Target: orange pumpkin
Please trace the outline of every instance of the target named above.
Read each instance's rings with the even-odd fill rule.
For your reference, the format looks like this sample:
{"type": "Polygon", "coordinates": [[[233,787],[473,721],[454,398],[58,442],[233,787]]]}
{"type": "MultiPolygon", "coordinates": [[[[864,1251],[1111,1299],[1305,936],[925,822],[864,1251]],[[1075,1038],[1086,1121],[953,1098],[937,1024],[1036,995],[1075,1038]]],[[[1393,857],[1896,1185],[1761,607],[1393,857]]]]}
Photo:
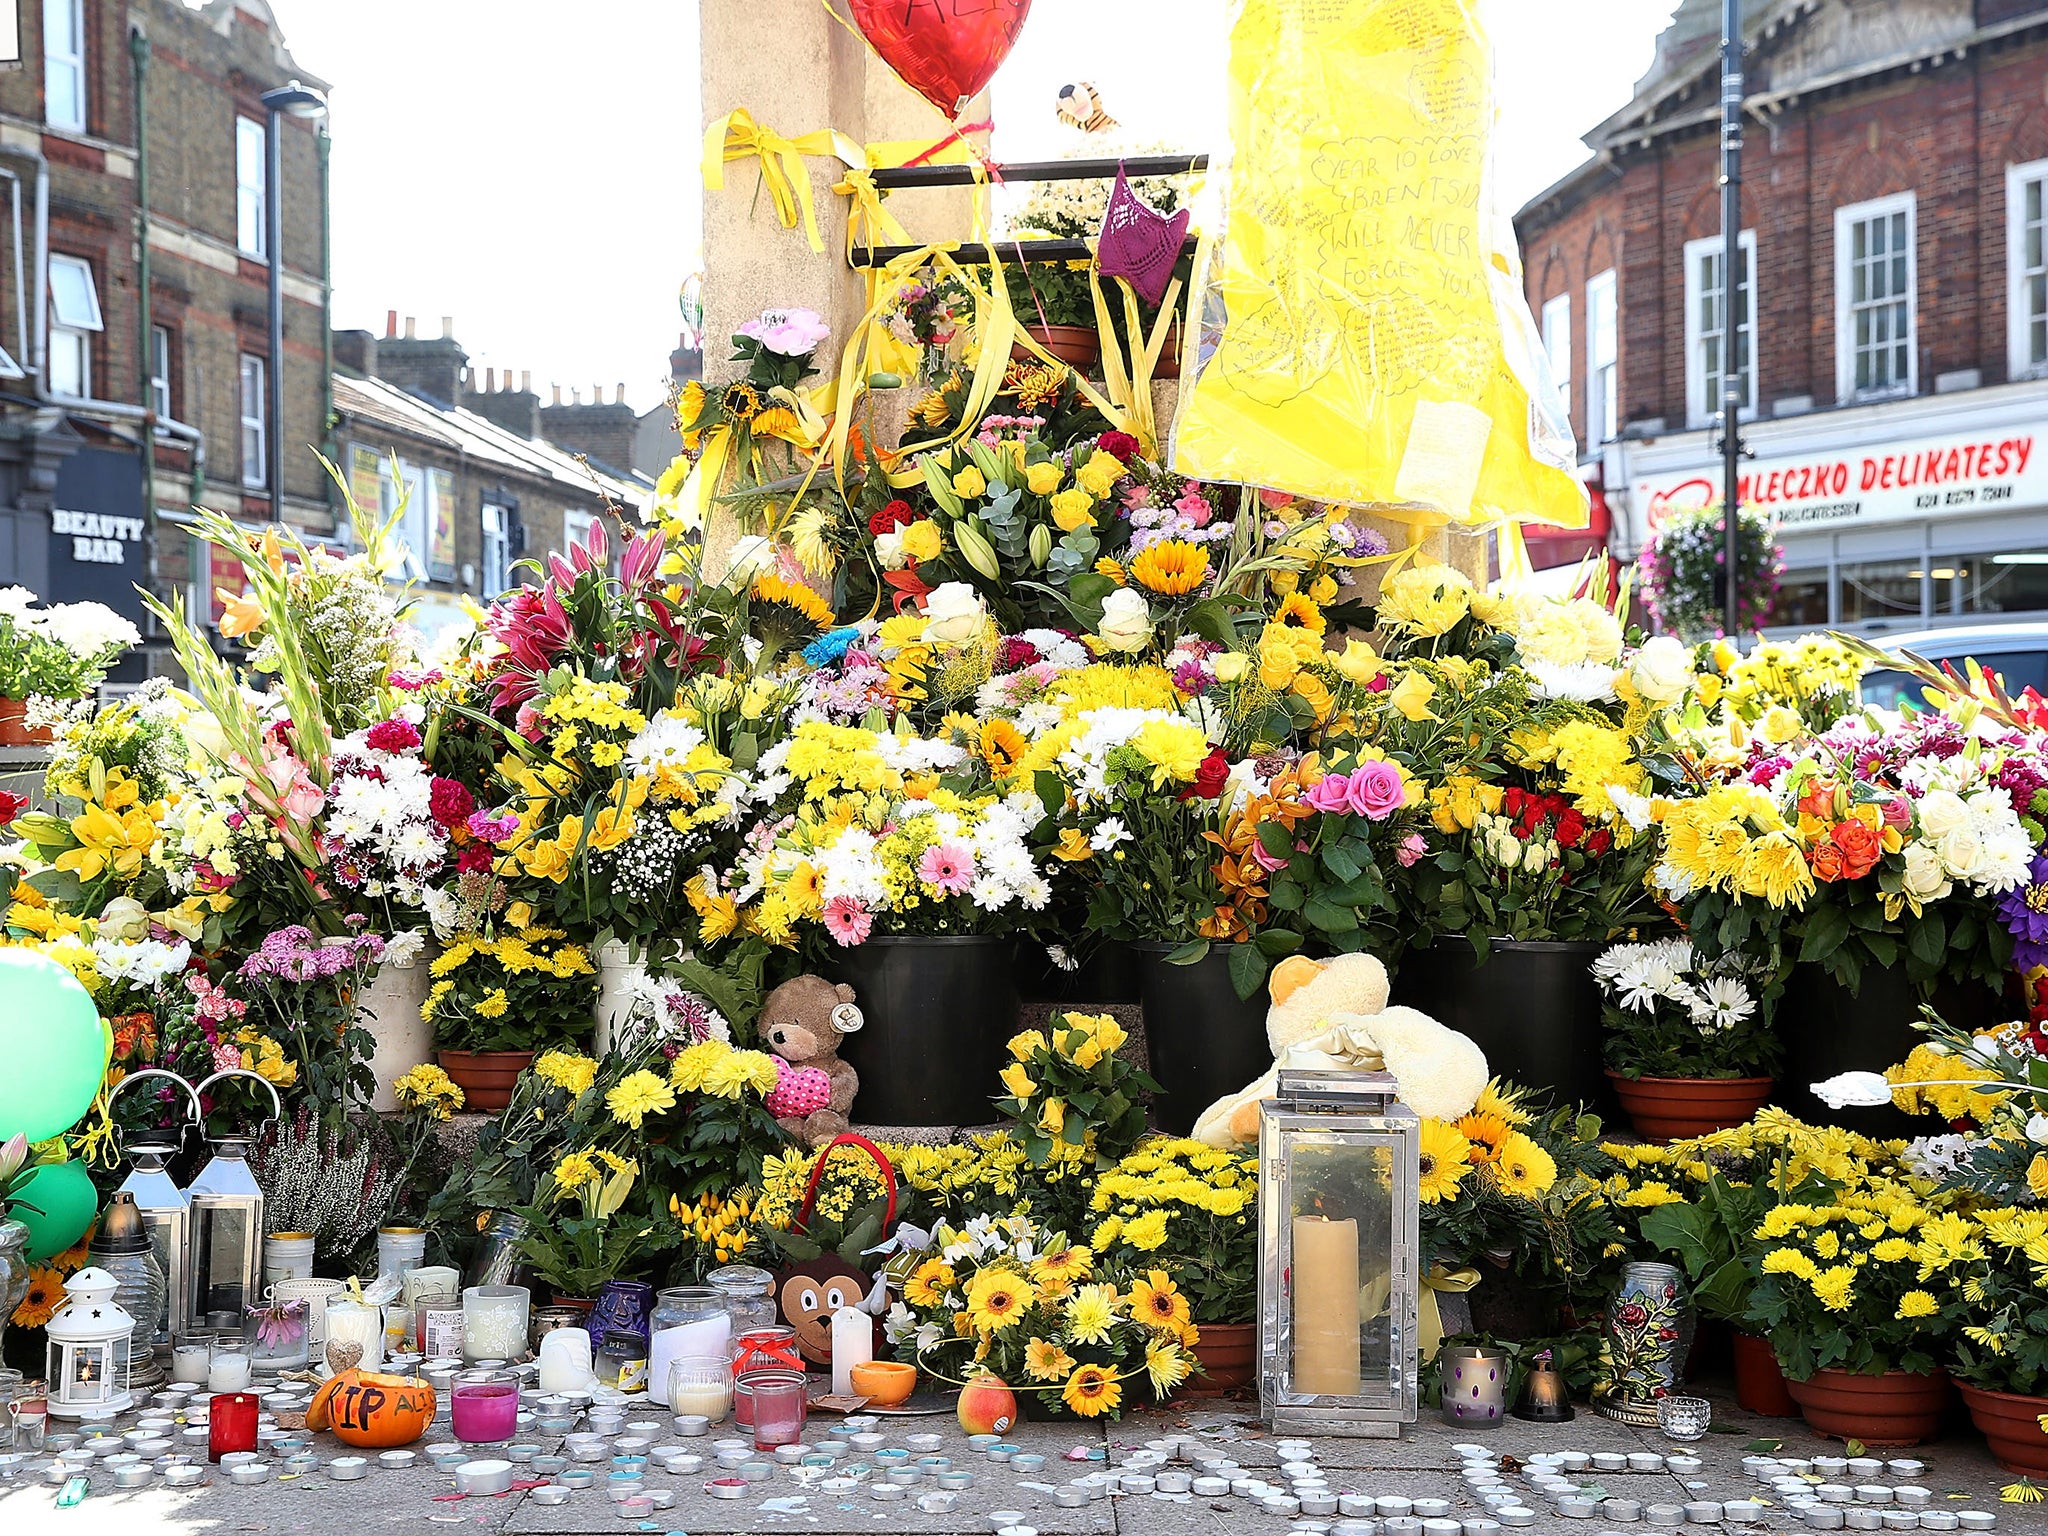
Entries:
{"type": "Polygon", "coordinates": [[[419,1440],[434,1417],[437,1396],[431,1384],[419,1378],[351,1370],[337,1373],[322,1385],[307,1408],[306,1427],[313,1430],[330,1430],[341,1442],[358,1448],[385,1449],[409,1445],[419,1440]]]}

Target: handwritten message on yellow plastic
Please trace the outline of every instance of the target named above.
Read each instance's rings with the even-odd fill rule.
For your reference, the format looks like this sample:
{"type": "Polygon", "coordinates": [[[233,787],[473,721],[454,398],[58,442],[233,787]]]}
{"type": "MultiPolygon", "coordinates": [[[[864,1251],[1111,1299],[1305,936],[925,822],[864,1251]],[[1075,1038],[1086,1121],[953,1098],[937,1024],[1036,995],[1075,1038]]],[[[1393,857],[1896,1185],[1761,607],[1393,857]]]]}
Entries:
{"type": "Polygon", "coordinates": [[[1202,366],[1182,396],[1173,442],[1173,468],[1194,477],[1264,485],[1327,501],[1371,504],[1422,522],[1483,523],[1516,516],[1577,528],[1587,520],[1570,431],[1549,383],[1512,255],[1494,248],[1486,209],[1487,139],[1494,112],[1488,51],[1470,0],[1237,0],[1230,36],[1229,117],[1232,148],[1224,231],[1209,253],[1196,303],[1203,330],[1202,366]]]}

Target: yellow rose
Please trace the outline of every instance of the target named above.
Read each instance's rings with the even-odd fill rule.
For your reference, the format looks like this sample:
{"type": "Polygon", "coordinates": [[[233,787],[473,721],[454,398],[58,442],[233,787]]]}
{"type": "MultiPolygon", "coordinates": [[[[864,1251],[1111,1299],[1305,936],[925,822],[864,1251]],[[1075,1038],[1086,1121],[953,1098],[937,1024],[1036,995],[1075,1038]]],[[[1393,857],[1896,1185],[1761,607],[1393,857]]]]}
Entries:
{"type": "Polygon", "coordinates": [[[951,482],[952,490],[963,499],[976,499],[982,497],[987,489],[987,483],[980,470],[970,464],[954,475],[951,482]]]}
{"type": "Polygon", "coordinates": [[[1035,1054],[1048,1048],[1048,1043],[1044,1034],[1037,1030],[1022,1031],[1010,1039],[1007,1048],[1014,1060],[1020,1063],[1027,1061],[1035,1054]]]}
{"type": "Polygon", "coordinates": [[[942,535],[936,523],[929,519],[920,519],[904,528],[900,536],[904,553],[913,560],[926,561],[937,558],[943,547],[942,535]]]}
{"type": "Polygon", "coordinates": [[[1363,642],[1354,639],[1347,641],[1345,650],[1332,658],[1332,664],[1345,679],[1355,684],[1366,685],[1382,673],[1382,664],[1373,649],[1363,642]]]}
{"type": "Polygon", "coordinates": [[[1001,1072],[1000,1079],[1011,1095],[1020,1100],[1028,1100],[1035,1095],[1038,1086],[1021,1063],[1012,1063],[1001,1072]]]}
{"type": "Polygon", "coordinates": [[[1051,509],[1054,521],[1066,533],[1094,522],[1094,501],[1085,490],[1070,488],[1051,497],[1051,509]]]}
{"type": "Polygon", "coordinates": [[[1098,449],[1093,454],[1085,466],[1077,474],[1078,483],[1097,499],[1106,497],[1115,484],[1125,473],[1124,464],[1113,455],[1098,449]]]}
{"type": "Polygon", "coordinates": [[[1440,719],[1427,707],[1434,694],[1434,685],[1419,672],[1411,671],[1394,688],[1388,697],[1393,708],[1411,722],[1440,719]]]}
{"type": "Polygon", "coordinates": [[[1233,683],[1243,676],[1247,667],[1246,657],[1240,652],[1225,652],[1211,659],[1210,668],[1219,682],[1233,683]]]}
{"type": "Polygon", "coordinates": [[[1034,495],[1049,496],[1058,489],[1063,477],[1062,467],[1056,462],[1049,461],[1029,466],[1025,472],[1026,486],[1034,495]]]}

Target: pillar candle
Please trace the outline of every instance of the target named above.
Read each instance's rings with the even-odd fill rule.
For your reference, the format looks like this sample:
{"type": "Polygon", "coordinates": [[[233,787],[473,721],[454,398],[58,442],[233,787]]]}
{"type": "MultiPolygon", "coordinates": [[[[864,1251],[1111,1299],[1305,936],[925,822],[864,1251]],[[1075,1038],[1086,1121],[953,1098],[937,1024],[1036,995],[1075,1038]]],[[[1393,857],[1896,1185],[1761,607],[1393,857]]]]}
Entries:
{"type": "Polygon", "coordinates": [[[344,1367],[349,1364],[366,1371],[377,1371],[383,1360],[385,1331],[381,1307],[371,1304],[358,1302],[348,1295],[338,1295],[329,1301],[325,1314],[325,1358],[331,1367],[339,1360],[344,1367]],[[347,1357],[350,1344],[358,1347],[356,1357],[350,1362],[347,1357]]]}
{"type": "Polygon", "coordinates": [[[545,1393],[555,1393],[592,1390],[596,1384],[592,1363],[591,1341],[587,1332],[580,1328],[555,1329],[543,1336],[539,1353],[538,1389],[545,1393]]]}
{"type": "Polygon", "coordinates": [[[851,1307],[841,1307],[833,1313],[831,1327],[831,1344],[832,1389],[835,1394],[844,1396],[853,1394],[851,1374],[853,1366],[872,1361],[873,1324],[869,1315],[851,1307]]]}
{"type": "Polygon", "coordinates": [[[1360,1391],[1360,1284],[1357,1221],[1300,1216],[1293,1219],[1291,1291],[1294,1356],[1292,1390],[1300,1394],[1354,1396],[1360,1391]]]}

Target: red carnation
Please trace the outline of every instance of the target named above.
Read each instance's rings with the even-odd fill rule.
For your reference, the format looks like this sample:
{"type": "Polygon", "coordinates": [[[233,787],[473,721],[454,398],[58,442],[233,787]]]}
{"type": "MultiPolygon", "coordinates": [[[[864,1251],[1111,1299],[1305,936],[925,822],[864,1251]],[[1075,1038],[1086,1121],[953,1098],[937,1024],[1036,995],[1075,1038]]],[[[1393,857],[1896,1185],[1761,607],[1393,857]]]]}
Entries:
{"type": "Polygon", "coordinates": [[[432,780],[429,809],[433,820],[445,828],[452,828],[464,822],[476,808],[472,794],[461,782],[436,775],[432,780]]]}
{"type": "Polygon", "coordinates": [[[462,849],[458,859],[458,870],[463,873],[484,871],[490,869],[496,853],[491,845],[478,841],[469,844],[462,849]]]}
{"type": "Polygon", "coordinates": [[[384,721],[370,727],[366,734],[367,745],[374,750],[395,753],[406,752],[419,748],[422,738],[417,728],[409,722],[398,719],[384,721]]]}
{"type": "Polygon", "coordinates": [[[899,498],[892,500],[879,512],[872,515],[868,521],[871,534],[878,537],[907,525],[916,519],[915,511],[907,501],[899,498]]]}
{"type": "Polygon", "coordinates": [[[1126,465],[1139,455],[1140,443],[1133,435],[1119,431],[1111,430],[1099,435],[1096,444],[1097,449],[1110,454],[1126,465]]]}
{"type": "Polygon", "coordinates": [[[994,669],[999,673],[1013,672],[1038,663],[1044,659],[1039,650],[1029,642],[1018,637],[1009,637],[1002,642],[994,669]]]}

